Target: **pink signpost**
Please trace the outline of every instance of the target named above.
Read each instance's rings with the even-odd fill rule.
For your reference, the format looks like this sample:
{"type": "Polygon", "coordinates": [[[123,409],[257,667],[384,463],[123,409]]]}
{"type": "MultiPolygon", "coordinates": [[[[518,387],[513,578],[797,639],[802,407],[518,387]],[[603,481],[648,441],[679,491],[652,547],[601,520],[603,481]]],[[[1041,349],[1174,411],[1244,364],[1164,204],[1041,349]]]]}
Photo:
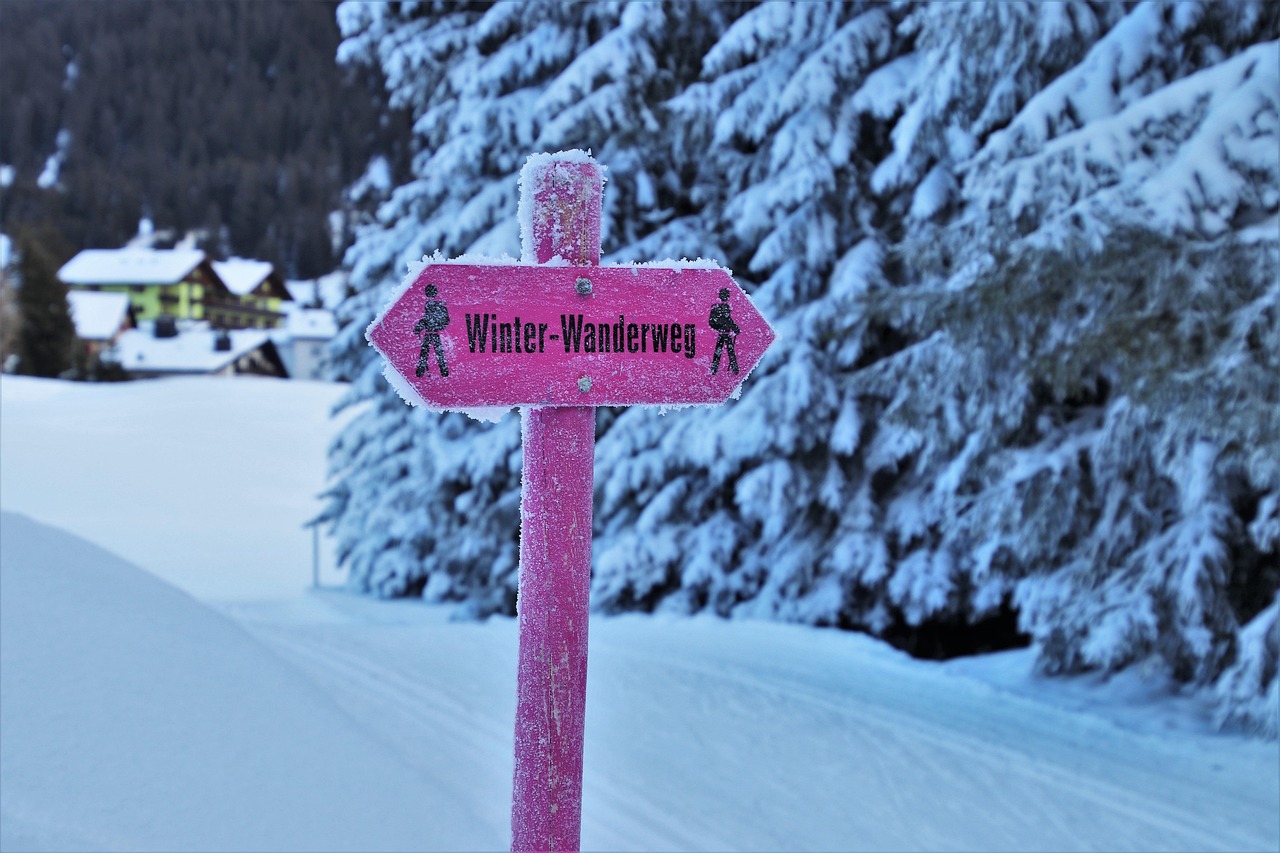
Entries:
{"type": "Polygon", "coordinates": [[[521,175],[522,261],[430,262],[412,276],[367,330],[367,339],[387,360],[386,376],[407,401],[443,411],[521,406],[523,454],[520,566],[518,595],[519,631],[512,836],[513,851],[579,850],[593,490],[594,407],[600,405],[723,403],[740,385],[775,337],[771,328],[726,271],[708,263],[600,267],[599,262],[603,173],[595,161],[581,152],[531,156],[521,175]]]}

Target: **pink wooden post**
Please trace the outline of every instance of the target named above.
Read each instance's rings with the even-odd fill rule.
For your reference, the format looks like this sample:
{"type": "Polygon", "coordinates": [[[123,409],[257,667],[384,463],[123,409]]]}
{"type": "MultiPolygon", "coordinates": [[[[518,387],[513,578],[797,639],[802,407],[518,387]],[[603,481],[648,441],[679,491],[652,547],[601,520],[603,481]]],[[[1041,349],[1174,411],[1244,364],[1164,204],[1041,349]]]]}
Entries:
{"type": "MultiPolygon", "coordinates": [[[[518,604],[519,646],[512,829],[512,851],[577,851],[580,845],[581,799],[588,640],[588,615],[593,499],[594,408],[583,406],[522,408],[523,474],[518,604]]],[[[532,194],[532,243],[536,261],[542,264],[557,256],[576,266],[593,266],[599,263],[603,173],[593,161],[549,158],[530,164],[522,178],[521,194],[532,194]]]]}

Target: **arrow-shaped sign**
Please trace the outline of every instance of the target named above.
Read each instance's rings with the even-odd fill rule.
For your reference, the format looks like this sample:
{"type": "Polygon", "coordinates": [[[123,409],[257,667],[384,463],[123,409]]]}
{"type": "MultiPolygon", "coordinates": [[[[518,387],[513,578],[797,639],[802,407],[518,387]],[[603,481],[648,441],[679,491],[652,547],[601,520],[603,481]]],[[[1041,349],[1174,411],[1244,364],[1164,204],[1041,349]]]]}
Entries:
{"type": "Polygon", "coordinates": [[[712,404],[725,402],[753,368],[774,338],[773,330],[726,271],[712,264],[585,267],[437,262],[428,264],[402,290],[367,329],[367,339],[429,408],[444,409],[526,405],[712,404]]]}

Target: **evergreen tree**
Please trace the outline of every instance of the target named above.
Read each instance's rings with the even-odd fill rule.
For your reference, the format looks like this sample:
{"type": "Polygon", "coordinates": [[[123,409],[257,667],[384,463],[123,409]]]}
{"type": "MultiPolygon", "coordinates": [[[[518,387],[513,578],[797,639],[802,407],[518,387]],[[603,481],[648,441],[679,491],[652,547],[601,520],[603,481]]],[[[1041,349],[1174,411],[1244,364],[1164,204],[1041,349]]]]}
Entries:
{"type": "MultiPolygon", "coordinates": [[[[379,152],[397,171],[403,164],[393,140],[404,118],[392,110],[379,115],[372,106],[378,82],[374,69],[338,69],[332,60],[339,40],[331,3],[157,3],[141,0],[96,4],[38,0],[5,0],[0,28],[0,76],[14,100],[0,115],[0,225],[50,219],[79,247],[117,247],[133,236],[140,216],[147,215],[161,229],[208,231],[210,247],[218,245],[223,224],[230,253],[271,259],[288,277],[310,277],[330,271],[335,260],[327,215],[343,205],[342,188],[358,178],[371,156],[379,152]]],[[[351,235],[337,233],[340,245],[351,235]]]]}
{"type": "MultiPolygon", "coordinates": [[[[1271,605],[1280,582],[1276,544],[1257,532],[1271,528],[1280,476],[1280,362],[1275,361],[1280,160],[1276,117],[1280,114],[1280,17],[1266,4],[1142,4],[1113,22],[1072,15],[1096,39],[1070,38],[1052,51],[1064,68],[968,143],[974,153],[959,162],[958,203],[949,214],[917,223],[902,244],[911,286],[870,298],[868,315],[899,330],[907,345],[862,373],[858,381],[888,401],[867,450],[896,466],[886,517],[909,519],[896,534],[899,544],[943,557],[947,570],[917,586],[943,611],[970,609],[1011,594],[1023,628],[1035,636],[1046,671],[1113,670],[1138,661],[1159,661],[1177,681],[1239,685],[1239,672],[1272,673],[1254,683],[1252,711],[1225,697],[1222,716],[1275,733],[1278,715],[1257,698],[1276,692],[1276,642],[1246,644],[1242,627],[1264,621],[1250,636],[1279,631],[1271,605]]],[[[979,55],[968,34],[981,30],[930,13],[920,19],[920,43],[952,44],[956,56],[979,55]]],[[[922,131],[894,141],[898,161],[923,148],[945,153],[955,130],[921,121],[922,131]]],[[[948,81],[938,63],[915,103],[935,102],[948,81]]],[[[1037,7],[1042,30],[1058,31],[1066,6],[1037,7]]],[[[952,6],[951,16],[983,12],[952,6]]]]}
{"type": "Polygon", "coordinates": [[[512,611],[519,444],[512,419],[492,429],[405,408],[386,386],[361,333],[407,265],[430,253],[514,252],[514,172],[530,150],[591,147],[610,168],[605,251],[612,261],[708,256],[732,267],[786,343],[772,349],[731,405],[666,415],[640,408],[598,413],[595,607],[753,615],[864,629],[926,654],[1034,639],[1044,671],[1112,670],[1144,661],[1218,697],[1220,722],[1276,732],[1280,519],[1277,216],[1280,211],[1280,12],[1266,3],[766,4],[743,6],[370,6],[343,5],[344,59],[382,65],[393,104],[414,111],[415,179],[397,188],[347,256],[357,284],[335,354],[355,381],[348,403],[373,401],[342,434],[331,458],[336,479],[330,512],[357,587],[469,602],[472,612],[512,611]],[[975,626],[995,626],[985,640],[952,641],[975,626]]]}
{"type": "Polygon", "coordinates": [[[880,282],[885,237],[875,225],[876,211],[864,192],[879,142],[870,128],[863,128],[853,103],[874,72],[900,52],[893,43],[896,11],[879,4],[767,4],[751,8],[725,28],[702,62],[702,75],[672,102],[684,160],[695,170],[689,199],[696,212],[659,230],[639,246],[658,254],[706,254],[731,266],[785,342],[766,355],[735,404],[666,417],[652,410],[628,409],[599,443],[601,528],[594,591],[597,605],[609,609],[649,607],[779,616],[827,624],[849,624],[844,617],[850,567],[833,564],[822,543],[841,520],[867,528],[874,524],[867,495],[845,475],[859,434],[852,402],[841,399],[841,372],[852,364],[860,337],[849,297],[880,282]]]}
{"type": "Polygon", "coordinates": [[[11,372],[16,368],[20,341],[21,316],[17,301],[16,272],[16,259],[12,257],[12,241],[6,234],[0,233],[0,372],[11,372]]]}
{"type": "MultiPolygon", "coordinates": [[[[649,174],[627,168],[627,149],[609,140],[640,135],[631,119],[639,115],[652,132],[659,126],[648,105],[672,91],[675,68],[656,57],[652,42],[667,32],[671,6],[653,4],[565,6],[554,2],[484,6],[437,4],[401,8],[347,3],[338,11],[346,39],[338,55],[347,62],[382,62],[391,103],[412,108],[415,118],[414,180],[396,190],[379,211],[378,221],[363,230],[347,258],[356,292],[339,310],[344,327],[332,349],[337,370],[355,379],[343,406],[371,400],[334,445],[330,463],[337,479],[325,517],[332,520],[355,585],[387,595],[423,592],[434,600],[467,600],[477,612],[515,612],[520,455],[518,422],[513,417],[487,428],[461,416],[408,411],[386,384],[363,339],[364,329],[406,269],[431,253],[519,254],[516,214],[518,172],[530,150],[595,145],[600,156],[620,148],[609,177],[615,187],[642,187],[649,174]]],[[[609,210],[619,223],[631,221],[615,200],[609,210]]]]}
{"type": "Polygon", "coordinates": [[[69,256],[60,238],[50,226],[24,228],[15,235],[17,302],[19,318],[18,363],[17,372],[25,375],[57,378],[71,367],[76,342],[75,331],[67,298],[67,287],[57,278],[57,271],[69,256]]]}

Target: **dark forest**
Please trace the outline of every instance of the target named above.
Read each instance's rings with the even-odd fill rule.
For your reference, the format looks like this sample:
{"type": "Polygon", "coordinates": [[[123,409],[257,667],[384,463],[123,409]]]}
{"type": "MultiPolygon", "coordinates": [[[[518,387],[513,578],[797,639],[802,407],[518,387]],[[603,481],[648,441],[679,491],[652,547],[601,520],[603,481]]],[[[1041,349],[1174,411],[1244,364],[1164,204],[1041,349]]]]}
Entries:
{"type": "Polygon", "coordinates": [[[134,235],[142,217],[179,236],[198,230],[202,247],[216,255],[252,257],[272,261],[289,277],[312,277],[334,269],[349,235],[351,215],[331,221],[331,212],[353,213],[342,191],[363,173],[372,157],[382,154],[398,172],[397,142],[408,135],[403,118],[380,107],[381,79],[369,68],[340,68],[334,60],[339,38],[333,3],[122,0],[108,3],[5,0],[0,5],[0,170],[0,230],[10,234],[36,224],[58,232],[69,249],[120,247],[134,235]],[[50,158],[59,166],[51,182],[50,158]]]}

